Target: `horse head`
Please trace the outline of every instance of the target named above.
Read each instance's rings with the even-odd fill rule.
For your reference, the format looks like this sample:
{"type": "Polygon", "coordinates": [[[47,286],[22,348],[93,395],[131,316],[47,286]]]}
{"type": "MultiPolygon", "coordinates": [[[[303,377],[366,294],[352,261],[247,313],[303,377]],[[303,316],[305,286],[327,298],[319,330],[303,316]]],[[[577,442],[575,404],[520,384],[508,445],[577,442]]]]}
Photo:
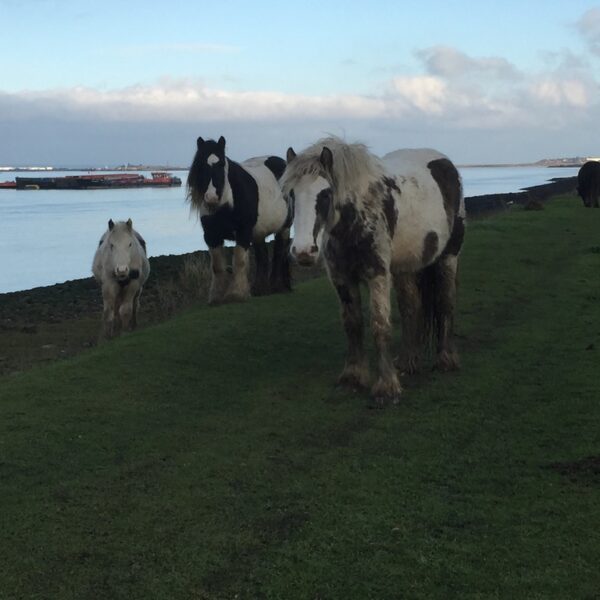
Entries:
{"type": "Polygon", "coordinates": [[[319,169],[294,169],[296,156],[294,150],[290,147],[287,152],[286,157],[289,170],[284,176],[285,180],[284,186],[288,187],[288,193],[293,193],[294,199],[294,236],[290,251],[293,258],[302,266],[311,266],[315,264],[319,255],[319,250],[324,224],[328,221],[333,205],[330,185],[319,169]]]}
{"type": "Polygon", "coordinates": [[[223,202],[223,194],[226,186],[228,170],[227,160],[225,154],[225,139],[222,135],[217,142],[210,140],[205,141],[201,136],[197,138],[197,150],[187,179],[188,192],[194,206],[204,205],[210,210],[214,210],[223,202]]]}
{"type": "Polygon", "coordinates": [[[132,279],[139,277],[139,268],[132,268],[132,263],[139,263],[140,246],[144,247],[139,238],[133,230],[131,218],[124,222],[114,222],[111,218],[108,223],[108,231],[106,236],[102,239],[101,243],[106,243],[109,263],[108,270],[119,283],[125,283],[132,279]]]}

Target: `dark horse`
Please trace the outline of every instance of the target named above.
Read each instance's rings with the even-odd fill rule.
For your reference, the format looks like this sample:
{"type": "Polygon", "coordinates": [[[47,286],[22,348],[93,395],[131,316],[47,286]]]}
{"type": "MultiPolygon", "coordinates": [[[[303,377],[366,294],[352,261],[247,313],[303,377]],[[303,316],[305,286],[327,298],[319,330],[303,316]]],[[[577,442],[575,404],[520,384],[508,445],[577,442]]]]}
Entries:
{"type": "Polygon", "coordinates": [[[251,295],[248,273],[248,249],[253,244],[256,262],[256,277],[253,291],[257,296],[272,291],[285,291],[291,289],[291,284],[288,251],[293,209],[283,195],[278,181],[285,168],[285,160],[275,156],[252,158],[240,164],[227,158],[225,154],[225,138],[221,136],[218,141],[197,139],[197,150],[189,172],[187,183],[189,200],[193,209],[199,214],[211,258],[212,276],[208,303],[215,304],[227,301],[243,301],[251,295]],[[233,278],[229,277],[223,245],[226,239],[236,243],[233,253],[233,278]],[[275,239],[271,272],[269,277],[269,255],[265,237],[275,233],[275,239]]]}
{"type": "Polygon", "coordinates": [[[353,388],[367,386],[369,379],[369,367],[363,339],[363,312],[361,306],[361,283],[366,283],[370,293],[370,319],[378,360],[378,377],[370,390],[376,406],[398,402],[402,389],[389,350],[391,338],[390,298],[392,285],[396,291],[402,322],[404,349],[401,368],[409,372],[417,370],[421,343],[432,333],[437,341],[437,366],[444,370],[459,368],[459,360],[453,341],[453,325],[455,308],[458,259],[463,240],[465,211],[460,176],[451,161],[441,153],[431,149],[397,150],[380,159],[373,155],[362,144],[347,144],[337,138],[321,140],[298,155],[288,149],[288,164],[283,179],[283,190],[295,195],[295,231],[292,252],[301,266],[313,264],[320,252],[324,257],[328,273],[338,295],[348,346],[346,362],[338,382],[353,388]]]}
{"type": "Polygon", "coordinates": [[[587,161],[580,169],[578,173],[578,181],[577,192],[582,199],[585,207],[599,208],[600,184],[600,162],[596,161],[587,161]]]}

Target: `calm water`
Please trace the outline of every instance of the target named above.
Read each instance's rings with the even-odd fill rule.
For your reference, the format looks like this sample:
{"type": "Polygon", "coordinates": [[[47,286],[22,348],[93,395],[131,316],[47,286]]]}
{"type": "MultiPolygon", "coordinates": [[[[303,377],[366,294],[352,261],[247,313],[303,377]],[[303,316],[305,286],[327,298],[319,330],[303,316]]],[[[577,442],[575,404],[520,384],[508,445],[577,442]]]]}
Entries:
{"type": "MultiPolygon", "coordinates": [[[[0,293],[21,290],[89,276],[93,256],[98,240],[106,228],[108,219],[121,220],[132,218],[135,227],[147,239],[149,255],[178,254],[205,248],[201,228],[195,217],[190,216],[185,200],[185,185],[178,188],[148,188],[109,190],[0,190],[0,293]]],[[[519,191],[522,187],[540,184],[554,177],[569,177],[577,174],[578,168],[506,167],[473,167],[461,169],[466,196],[519,191]]],[[[0,172],[0,181],[14,180],[15,173],[0,172]]],[[[188,173],[176,172],[183,182],[188,173]]],[[[56,177],[65,173],[53,172],[56,177]]],[[[44,176],[33,173],[29,176],[44,176]]]]}

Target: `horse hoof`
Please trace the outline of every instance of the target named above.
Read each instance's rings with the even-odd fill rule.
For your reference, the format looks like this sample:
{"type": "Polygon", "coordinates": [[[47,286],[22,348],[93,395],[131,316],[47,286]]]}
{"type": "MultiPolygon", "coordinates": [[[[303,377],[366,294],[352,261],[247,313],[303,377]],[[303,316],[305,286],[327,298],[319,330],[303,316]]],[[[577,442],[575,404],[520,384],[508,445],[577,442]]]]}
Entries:
{"type": "Polygon", "coordinates": [[[419,359],[415,357],[405,358],[397,357],[394,361],[394,365],[397,371],[404,374],[409,375],[413,375],[418,373],[420,369],[420,363],[419,359]]]}
{"type": "Polygon", "coordinates": [[[402,389],[398,380],[394,377],[391,381],[378,380],[371,389],[370,399],[371,398],[369,406],[376,408],[383,408],[388,405],[397,405],[400,401],[402,389]]]}
{"type": "Polygon", "coordinates": [[[367,388],[369,376],[367,370],[362,370],[357,366],[352,368],[348,368],[342,372],[338,378],[336,385],[337,387],[349,389],[355,391],[361,391],[367,388]]]}
{"type": "Polygon", "coordinates": [[[443,351],[438,355],[437,360],[434,368],[442,372],[446,372],[455,371],[460,369],[460,362],[458,354],[455,352],[449,352],[443,351]]]}
{"type": "Polygon", "coordinates": [[[227,293],[224,299],[224,303],[241,303],[247,301],[249,297],[249,294],[244,294],[234,292],[234,293],[227,293]]]}

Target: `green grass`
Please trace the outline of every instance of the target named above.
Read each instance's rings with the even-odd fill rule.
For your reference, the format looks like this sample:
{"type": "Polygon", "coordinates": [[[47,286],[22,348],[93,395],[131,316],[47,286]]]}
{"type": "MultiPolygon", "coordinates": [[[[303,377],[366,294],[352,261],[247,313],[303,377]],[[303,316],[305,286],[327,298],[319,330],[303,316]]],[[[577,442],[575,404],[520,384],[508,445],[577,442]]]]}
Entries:
{"type": "Polygon", "coordinates": [[[304,283],[291,295],[255,299],[244,305],[195,309],[167,323],[118,340],[68,360],[0,379],[0,598],[187,599],[597,598],[600,587],[600,475],[581,459],[600,456],[600,211],[585,210],[570,198],[555,200],[542,212],[516,211],[470,224],[462,260],[457,323],[463,368],[458,374],[425,373],[406,382],[401,406],[381,411],[368,411],[366,396],[338,391],[332,386],[342,365],[345,346],[334,295],[325,279],[304,283]],[[569,477],[550,465],[569,463],[569,477]]]}

